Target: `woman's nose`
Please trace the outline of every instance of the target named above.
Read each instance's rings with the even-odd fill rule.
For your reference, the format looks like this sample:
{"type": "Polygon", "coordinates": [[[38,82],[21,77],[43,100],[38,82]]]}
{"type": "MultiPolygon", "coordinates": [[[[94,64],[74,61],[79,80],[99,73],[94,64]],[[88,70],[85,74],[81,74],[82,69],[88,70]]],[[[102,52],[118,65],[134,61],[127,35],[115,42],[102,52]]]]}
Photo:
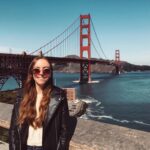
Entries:
{"type": "Polygon", "coordinates": [[[43,70],[40,70],[40,75],[43,75],[43,70]]]}

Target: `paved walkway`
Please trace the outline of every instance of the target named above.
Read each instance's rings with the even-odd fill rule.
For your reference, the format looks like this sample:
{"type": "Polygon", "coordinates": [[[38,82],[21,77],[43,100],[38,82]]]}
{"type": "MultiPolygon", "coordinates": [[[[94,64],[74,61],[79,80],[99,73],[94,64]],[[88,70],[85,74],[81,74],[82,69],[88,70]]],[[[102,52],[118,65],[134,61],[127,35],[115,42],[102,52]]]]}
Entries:
{"type": "Polygon", "coordinates": [[[9,122],[11,117],[13,105],[10,104],[0,103],[0,126],[5,128],[9,128],[9,122]]]}

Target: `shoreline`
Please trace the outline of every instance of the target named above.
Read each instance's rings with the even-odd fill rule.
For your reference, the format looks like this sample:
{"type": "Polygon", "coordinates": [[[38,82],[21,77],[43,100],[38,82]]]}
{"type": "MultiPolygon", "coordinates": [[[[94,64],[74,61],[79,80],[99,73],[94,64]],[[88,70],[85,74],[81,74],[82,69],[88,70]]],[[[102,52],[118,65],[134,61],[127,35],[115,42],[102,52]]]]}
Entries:
{"type": "MultiPolygon", "coordinates": [[[[124,122],[124,123],[120,121],[121,122],[117,121],[116,121],[112,119],[103,118],[101,119],[95,119],[90,117],[88,118],[84,118],[84,119],[96,121],[104,123],[108,123],[114,125],[116,125],[129,128],[134,129],[135,129],[148,132],[150,131],[150,125],[148,125],[136,122],[124,122]]],[[[18,89],[13,89],[15,90],[0,91],[0,102],[8,104],[14,104],[15,100],[16,100],[17,94],[18,89]]]]}

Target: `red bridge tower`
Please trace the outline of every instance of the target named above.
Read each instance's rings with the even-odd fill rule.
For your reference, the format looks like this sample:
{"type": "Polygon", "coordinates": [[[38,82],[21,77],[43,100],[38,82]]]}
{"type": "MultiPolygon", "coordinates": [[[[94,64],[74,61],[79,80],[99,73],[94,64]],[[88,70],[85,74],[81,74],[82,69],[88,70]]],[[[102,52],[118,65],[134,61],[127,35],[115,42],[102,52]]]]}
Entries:
{"type": "MultiPolygon", "coordinates": [[[[91,56],[91,42],[90,27],[90,15],[80,15],[80,58],[83,59],[84,59],[85,56],[84,55],[83,56],[84,52],[86,52],[88,60],[90,60],[91,56]]],[[[90,62],[81,62],[80,65],[80,83],[86,83],[91,81],[91,67],[90,62]]]]}

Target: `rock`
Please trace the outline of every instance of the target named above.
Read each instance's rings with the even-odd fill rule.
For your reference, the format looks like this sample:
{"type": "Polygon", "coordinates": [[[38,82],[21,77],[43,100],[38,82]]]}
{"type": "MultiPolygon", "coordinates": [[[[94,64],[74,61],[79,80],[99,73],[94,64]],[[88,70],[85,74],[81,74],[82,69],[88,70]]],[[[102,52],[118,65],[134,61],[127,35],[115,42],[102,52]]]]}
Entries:
{"type": "Polygon", "coordinates": [[[86,112],[86,107],[87,109],[88,105],[86,102],[80,100],[78,101],[68,101],[68,105],[69,113],[70,116],[80,117],[81,116],[86,112]]]}

